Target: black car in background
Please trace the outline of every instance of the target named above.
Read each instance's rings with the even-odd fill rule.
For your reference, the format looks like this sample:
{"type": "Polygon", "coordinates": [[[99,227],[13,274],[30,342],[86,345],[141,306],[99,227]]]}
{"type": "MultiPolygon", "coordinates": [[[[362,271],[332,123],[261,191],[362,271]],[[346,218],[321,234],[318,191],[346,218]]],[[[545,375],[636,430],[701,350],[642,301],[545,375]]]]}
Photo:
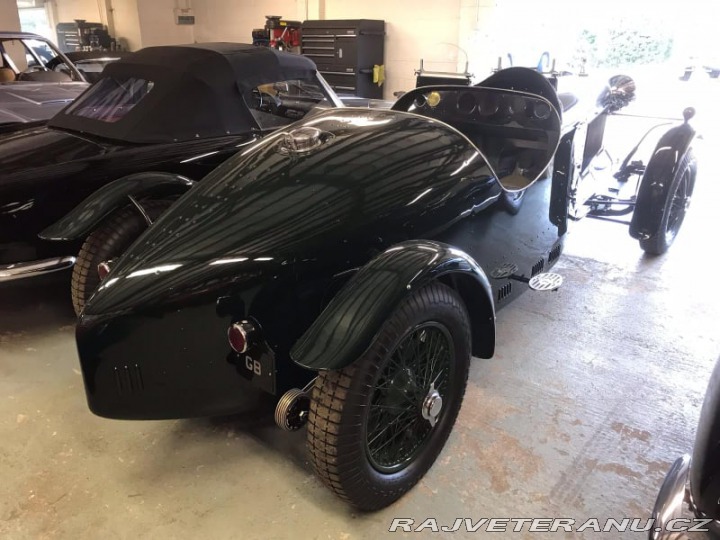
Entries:
{"type": "Polygon", "coordinates": [[[73,304],[78,313],[99,282],[98,264],[120,255],[150,223],[180,195],[219,164],[269,132],[301,118],[316,107],[328,108],[341,103],[317,72],[314,63],[304,57],[265,48],[228,43],[149,47],[107,66],[96,84],[43,127],[34,126],[0,136],[0,282],[68,268],[76,262],[72,278],[73,304]],[[43,235],[61,242],[48,242],[37,237],[40,232],[60,219],[58,226],[43,235]],[[69,212],[90,195],[94,196],[76,213],[69,212]]]}

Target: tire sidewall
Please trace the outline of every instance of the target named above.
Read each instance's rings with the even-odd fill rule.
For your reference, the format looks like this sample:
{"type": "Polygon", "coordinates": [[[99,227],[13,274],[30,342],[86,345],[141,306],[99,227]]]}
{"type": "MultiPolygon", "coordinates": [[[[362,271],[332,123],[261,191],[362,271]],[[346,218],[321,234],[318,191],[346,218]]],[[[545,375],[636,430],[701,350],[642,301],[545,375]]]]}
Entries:
{"type": "Polygon", "coordinates": [[[684,213],[678,225],[675,233],[668,241],[667,228],[670,217],[670,212],[675,195],[685,174],[689,171],[688,186],[688,197],[691,197],[694,189],[697,171],[697,165],[691,150],[688,150],[681,160],[678,168],[673,178],[668,192],[661,205],[657,205],[654,212],[661,212],[658,227],[654,234],[650,238],[641,241],[641,247],[650,253],[659,255],[665,253],[674,242],[678,235],[685,219],[686,211],[684,213]]]}
{"type": "MultiPolygon", "coordinates": [[[[142,215],[136,209],[129,206],[125,206],[116,210],[88,235],[82,246],[72,273],[72,284],[73,302],[76,313],[80,313],[101,282],[100,278],[97,272],[97,266],[102,262],[121,256],[130,246],[148,227],[147,223],[142,215]],[[89,265],[88,273],[83,277],[82,270],[89,265]]],[[[143,205],[145,210],[153,221],[172,204],[172,201],[160,200],[147,202],[143,205]]]]}
{"type": "Polygon", "coordinates": [[[360,457],[362,472],[356,480],[364,480],[365,487],[355,486],[364,491],[374,492],[374,497],[395,499],[419,481],[435,461],[451,432],[462,402],[471,354],[467,313],[461,314],[449,304],[435,304],[422,311],[411,309],[408,303],[404,303],[392,315],[385,324],[378,338],[367,354],[357,361],[356,377],[352,380],[349,393],[356,397],[344,413],[350,418],[356,418],[359,422],[346,424],[346,433],[341,433],[341,437],[353,437],[357,438],[354,450],[360,457]],[[447,331],[453,343],[454,355],[450,368],[447,396],[443,396],[443,409],[438,422],[420,451],[405,468],[393,473],[383,473],[377,470],[370,461],[366,444],[369,407],[376,383],[388,364],[395,348],[419,325],[430,321],[440,323],[447,331]]]}

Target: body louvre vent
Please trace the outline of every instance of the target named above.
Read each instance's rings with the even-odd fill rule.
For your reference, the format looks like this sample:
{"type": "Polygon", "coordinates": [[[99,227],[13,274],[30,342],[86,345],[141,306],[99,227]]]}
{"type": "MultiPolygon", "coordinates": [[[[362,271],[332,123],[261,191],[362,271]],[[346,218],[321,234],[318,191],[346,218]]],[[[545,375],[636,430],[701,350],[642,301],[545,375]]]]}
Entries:
{"type": "Polygon", "coordinates": [[[558,244],[551,250],[548,256],[548,262],[551,263],[557,259],[558,259],[561,253],[561,248],[562,248],[561,244],[558,244]]]}
{"type": "Polygon", "coordinates": [[[532,268],[532,272],[531,277],[533,277],[543,271],[545,264],[544,259],[540,259],[532,268]]]}
{"type": "Polygon", "coordinates": [[[130,394],[135,394],[144,390],[144,384],[141,369],[139,365],[135,364],[133,365],[127,365],[120,367],[115,367],[114,372],[116,387],[119,395],[130,394]]]}
{"type": "Polygon", "coordinates": [[[512,283],[507,283],[498,290],[498,301],[500,301],[506,298],[511,294],[512,290],[512,283]]]}

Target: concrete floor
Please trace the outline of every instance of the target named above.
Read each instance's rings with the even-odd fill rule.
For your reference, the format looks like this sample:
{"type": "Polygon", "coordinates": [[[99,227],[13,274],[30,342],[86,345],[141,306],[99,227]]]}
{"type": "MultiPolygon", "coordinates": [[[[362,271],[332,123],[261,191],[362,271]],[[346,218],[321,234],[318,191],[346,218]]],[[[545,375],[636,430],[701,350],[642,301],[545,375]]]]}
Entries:
{"type": "MultiPolygon", "coordinates": [[[[720,294],[712,273],[716,268],[718,182],[709,172],[712,155],[707,155],[691,212],[672,252],[663,258],[646,258],[622,226],[585,220],[574,227],[558,269],[566,283],[557,293],[528,293],[499,314],[496,358],[474,361],[464,405],[451,439],[430,473],[408,496],[384,511],[369,515],[355,512],[340,502],[314,478],[304,453],[304,431],[288,435],[273,427],[271,414],[222,419],[139,422],[112,421],[94,417],[86,408],[73,340],[73,319],[64,276],[21,283],[0,290],[0,533],[1,539],[228,538],[309,538],[351,540],[384,536],[393,517],[434,518],[448,526],[456,517],[529,517],[598,518],[647,517],[665,472],[676,457],[690,449],[707,377],[720,350],[720,294]]],[[[592,534],[544,534],[550,538],[592,538],[592,534]]],[[[497,537],[532,538],[532,534],[508,534],[497,537]]]]}

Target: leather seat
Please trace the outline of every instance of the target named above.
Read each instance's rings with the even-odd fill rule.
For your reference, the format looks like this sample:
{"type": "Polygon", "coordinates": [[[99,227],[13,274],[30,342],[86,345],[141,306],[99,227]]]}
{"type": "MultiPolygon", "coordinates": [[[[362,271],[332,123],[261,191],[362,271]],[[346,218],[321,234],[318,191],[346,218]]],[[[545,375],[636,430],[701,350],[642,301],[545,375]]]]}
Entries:
{"type": "Polygon", "coordinates": [[[558,93],[558,97],[562,107],[563,111],[567,111],[571,109],[576,103],[577,105],[578,100],[577,96],[571,93],[567,92],[568,93],[558,93]]]}
{"type": "Polygon", "coordinates": [[[16,80],[15,72],[11,69],[6,67],[0,67],[0,83],[8,82],[12,82],[16,80]]]}

